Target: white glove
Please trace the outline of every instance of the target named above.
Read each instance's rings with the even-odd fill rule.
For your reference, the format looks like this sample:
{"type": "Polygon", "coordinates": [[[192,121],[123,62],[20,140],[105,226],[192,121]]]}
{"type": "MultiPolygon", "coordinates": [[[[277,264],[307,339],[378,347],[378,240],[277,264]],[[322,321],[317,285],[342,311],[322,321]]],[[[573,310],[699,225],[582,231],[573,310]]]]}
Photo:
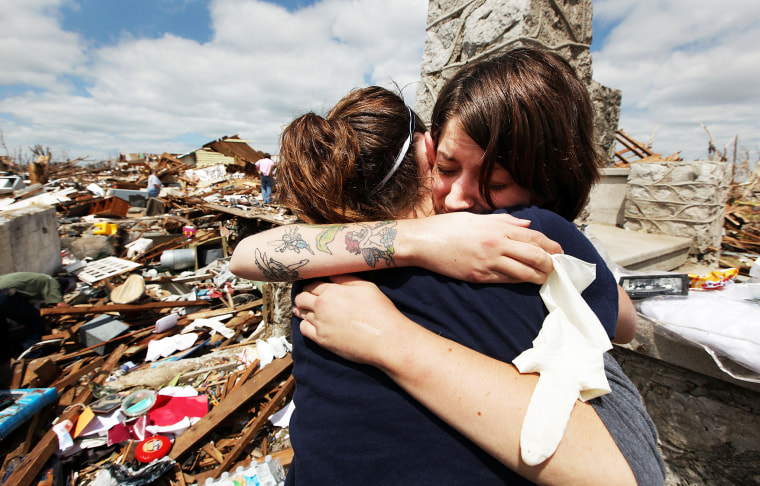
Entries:
{"type": "Polygon", "coordinates": [[[531,349],[526,350],[512,361],[521,373],[539,372],[540,377],[529,404],[523,423],[520,440],[522,460],[529,465],[539,465],[555,452],[564,434],[571,411],[577,399],[588,400],[610,392],[604,369],[603,354],[613,347],[600,321],[580,294],[595,278],[595,265],[568,255],[552,255],[554,270],[540,289],[540,294],[549,312],[531,349]]]}

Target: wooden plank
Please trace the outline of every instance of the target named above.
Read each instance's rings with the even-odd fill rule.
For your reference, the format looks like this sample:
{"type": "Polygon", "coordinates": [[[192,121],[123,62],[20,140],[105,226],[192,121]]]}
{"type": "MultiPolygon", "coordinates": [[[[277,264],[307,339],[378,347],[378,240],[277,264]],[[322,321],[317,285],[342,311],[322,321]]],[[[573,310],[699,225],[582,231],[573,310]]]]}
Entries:
{"type": "Polygon", "coordinates": [[[63,392],[59,397],[58,403],[59,407],[67,407],[73,404],[76,392],[75,387],[70,387],[63,392]]]}
{"type": "Polygon", "coordinates": [[[40,416],[42,412],[37,412],[34,416],[28,427],[25,439],[22,445],[21,454],[24,455],[28,454],[31,447],[34,442],[34,434],[38,427],[39,426],[40,416]]]}
{"type": "Polygon", "coordinates": [[[105,358],[101,357],[94,360],[87,365],[67,374],[66,376],[59,379],[50,386],[55,387],[59,394],[66,388],[76,383],[83,376],[97,369],[105,362],[105,358]]]}
{"type": "Polygon", "coordinates": [[[616,140],[640,157],[650,156],[654,154],[649,148],[626,133],[622,130],[618,129],[616,133],[616,140]]]}
{"type": "MultiPolygon", "coordinates": [[[[220,309],[206,310],[194,312],[185,316],[186,319],[193,320],[203,318],[208,318],[231,313],[230,309],[226,308],[220,309]]],[[[263,299],[258,299],[258,300],[244,304],[235,307],[234,312],[238,313],[263,305],[263,299]]]]}
{"type": "Polygon", "coordinates": [[[86,355],[94,353],[97,348],[121,341],[143,337],[143,335],[150,335],[159,338],[164,336],[168,333],[157,334],[153,334],[151,328],[146,329],[141,329],[120,335],[110,340],[76,351],[68,353],[59,353],[48,357],[57,362],[68,361],[86,356],[86,355]]]}
{"type": "Polygon", "coordinates": [[[242,374],[238,382],[234,384],[232,391],[237,389],[242,386],[255,371],[258,367],[260,362],[257,358],[242,374]]]}
{"type": "Polygon", "coordinates": [[[187,483],[186,483],[183,471],[180,464],[175,464],[173,470],[174,475],[176,483],[179,486],[186,486],[187,483]]]}
{"type": "Polygon", "coordinates": [[[199,482],[204,481],[209,477],[216,479],[222,472],[230,470],[233,464],[244,450],[250,443],[269,418],[278,408],[283,399],[292,392],[295,386],[294,378],[291,374],[286,381],[273,397],[259,413],[253,423],[245,430],[233,449],[224,456],[224,461],[214,470],[195,476],[199,482]]]}
{"type": "Polygon", "coordinates": [[[46,358],[40,358],[32,361],[28,366],[22,384],[22,388],[39,388],[46,387],[60,377],[61,371],[57,364],[52,359],[46,358]]]}
{"type": "Polygon", "coordinates": [[[166,301],[150,302],[138,305],[130,304],[87,305],[82,305],[63,307],[55,307],[43,308],[40,312],[42,316],[66,315],[77,315],[98,313],[119,312],[137,311],[153,309],[158,309],[178,307],[186,307],[207,306],[211,302],[207,300],[197,300],[193,301],[166,301]]]}
{"type": "Polygon", "coordinates": [[[256,420],[244,433],[233,450],[227,453],[219,469],[223,471],[228,469],[263,426],[271,415],[280,408],[282,399],[292,392],[295,386],[294,378],[291,374],[285,383],[274,396],[260,412],[256,420]]]}
{"type": "MultiPolygon", "coordinates": [[[[58,447],[57,435],[50,429],[43,437],[6,480],[6,484],[11,484],[19,486],[30,486],[37,476],[48,459],[58,447]]],[[[62,420],[70,420],[74,422],[81,412],[79,407],[70,409],[61,416],[62,420]]]]}
{"type": "Polygon", "coordinates": [[[22,381],[26,371],[26,361],[22,360],[17,361],[12,359],[11,363],[12,371],[12,375],[10,383],[10,389],[17,389],[21,388],[22,381]]]}
{"type": "Polygon", "coordinates": [[[246,219],[256,219],[278,225],[290,224],[295,222],[297,218],[292,215],[283,215],[268,213],[263,213],[254,208],[250,210],[243,210],[236,208],[232,208],[213,203],[206,203],[201,206],[201,209],[220,212],[240,217],[246,219]]]}
{"type": "Polygon", "coordinates": [[[203,451],[210,457],[215,460],[218,464],[222,464],[224,461],[224,455],[214,446],[213,442],[209,442],[202,447],[203,451]]]}
{"type": "Polygon", "coordinates": [[[176,460],[180,457],[216,427],[220,423],[256,394],[263,389],[272,381],[293,365],[292,357],[288,354],[283,358],[275,360],[253,377],[243,386],[233,391],[197,423],[187,430],[177,438],[169,455],[172,459],[176,460]]]}
{"type": "Polygon", "coordinates": [[[287,467],[291,464],[294,457],[294,451],[292,447],[276,452],[270,453],[273,459],[279,459],[283,466],[287,467]]]}
{"type": "Polygon", "coordinates": [[[121,344],[111,353],[97,374],[92,380],[95,384],[102,385],[108,377],[111,372],[118,364],[122,356],[128,348],[125,344],[121,344]]]}

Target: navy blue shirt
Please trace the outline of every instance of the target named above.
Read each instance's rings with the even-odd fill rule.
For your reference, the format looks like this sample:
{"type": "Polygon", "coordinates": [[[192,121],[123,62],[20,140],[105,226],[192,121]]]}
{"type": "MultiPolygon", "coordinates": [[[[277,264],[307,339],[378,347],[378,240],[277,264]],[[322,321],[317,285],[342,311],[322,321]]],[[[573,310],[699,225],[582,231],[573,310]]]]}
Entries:
{"type": "MultiPolygon", "coordinates": [[[[304,338],[299,331],[299,320],[294,317],[292,322],[296,409],[289,425],[295,457],[289,472],[287,484],[320,485],[366,485],[531,484],[484,452],[417,402],[384,374],[375,368],[347,361],[304,338]]],[[[406,316],[429,330],[501,361],[508,362],[531,345],[548,313],[538,293],[540,286],[533,284],[478,285],[459,281],[418,268],[410,267],[366,272],[360,276],[376,283],[406,316]]],[[[531,226],[561,244],[565,253],[596,264],[597,278],[582,294],[613,338],[619,304],[615,279],[592,244],[573,224],[552,212],[532,207],[510,211],[517,217],[531,220],[531,226]]],[[[294,296],[303,288],[304,282],[293,285],[294,296]]]]}

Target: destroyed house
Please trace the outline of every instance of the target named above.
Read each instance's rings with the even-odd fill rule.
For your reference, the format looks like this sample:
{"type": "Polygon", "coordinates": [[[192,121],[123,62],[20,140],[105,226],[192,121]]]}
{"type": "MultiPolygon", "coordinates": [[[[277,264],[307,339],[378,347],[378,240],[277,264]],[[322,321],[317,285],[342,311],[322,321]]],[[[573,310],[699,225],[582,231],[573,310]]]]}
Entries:
{"type": "Polygon", "coordinates": [[[250,146],[248,141],[241,139],[237,134],[230,137],[226,136],[218,140],[207,143],[199,149],[180,156],[179,160],[191,167],[202,168],[221,164],[225,166],[233,166],[240,172],[254,173],[256,170],[254,165],[256,161],[264,157],[264,153],[255,149],[250,146]]]}

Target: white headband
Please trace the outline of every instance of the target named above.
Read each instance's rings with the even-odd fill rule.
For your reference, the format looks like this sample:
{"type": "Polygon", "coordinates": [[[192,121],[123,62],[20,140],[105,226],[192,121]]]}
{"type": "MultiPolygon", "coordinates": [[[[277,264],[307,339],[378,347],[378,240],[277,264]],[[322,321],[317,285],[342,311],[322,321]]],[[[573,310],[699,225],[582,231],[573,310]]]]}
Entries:
{"type": "Polygon", "coordinates": [[[390,170],[375,188],[371,191],[370,195],[374,194],[386,184],[397,170],[405,156],[411,144],[413,136],[415,124],[414,123],[414,115],[412,109],[407,106],[410,115],[409,134],[395,160],[394,164],[390,170]]]}

